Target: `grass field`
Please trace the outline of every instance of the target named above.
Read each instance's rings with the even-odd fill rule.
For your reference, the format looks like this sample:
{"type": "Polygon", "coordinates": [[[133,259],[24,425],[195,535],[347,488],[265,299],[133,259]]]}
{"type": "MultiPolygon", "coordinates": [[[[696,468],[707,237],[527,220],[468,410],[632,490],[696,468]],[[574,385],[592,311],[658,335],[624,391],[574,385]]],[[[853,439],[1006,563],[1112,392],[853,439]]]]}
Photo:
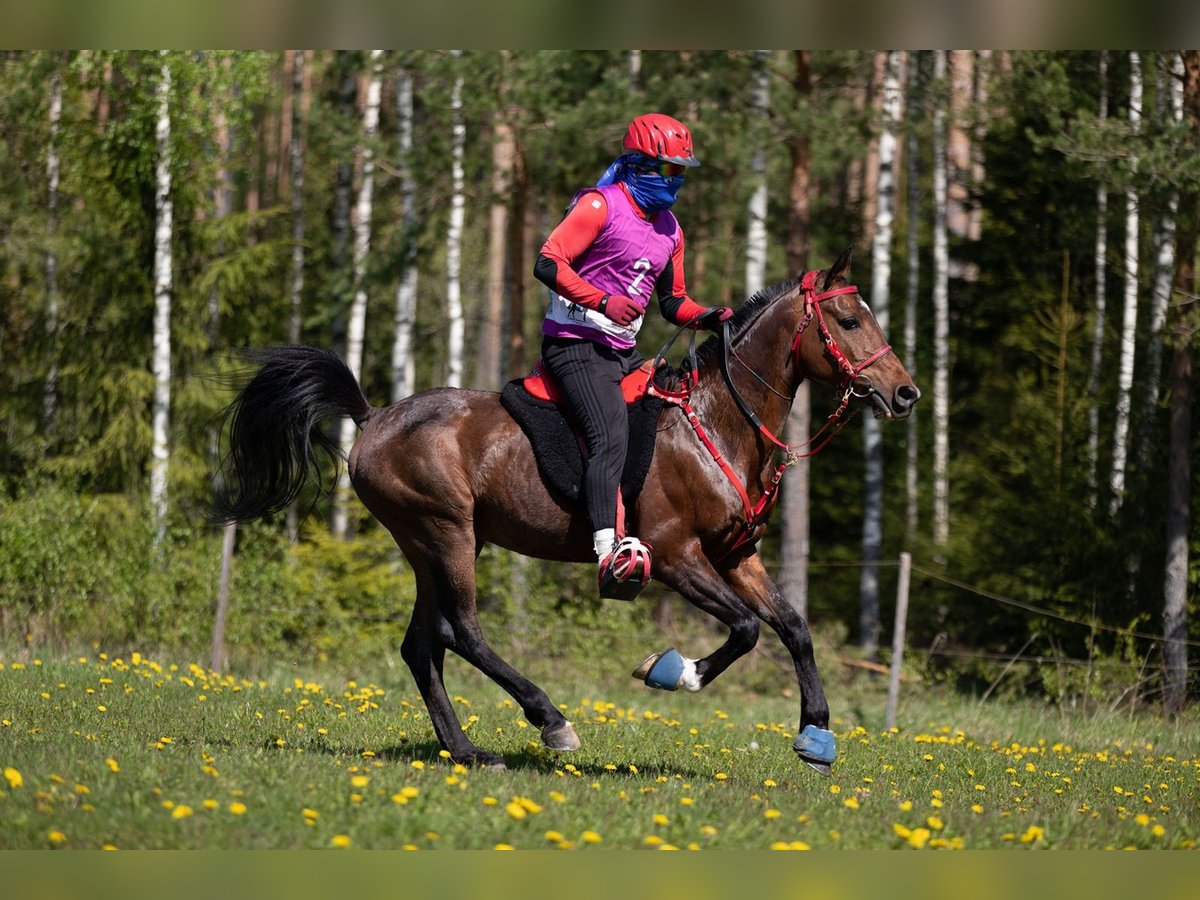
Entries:
{"type": "Polygon", "coordinates": [[[883,685],[861,680],[829,686],[840,758],[828,780],[803,767],[789,749],[799,710],[795,696],[761,697],[723,679],[698,696],[649,692],[615,663],[607,684],[583,686],[563,676],[542,683],[575,724],[585,746],[572,755],[548,753],[507,696],[472,672],[447,665],[461,719],[480,745],[505,753],[508,772],[467,770],[441,757],[418,695],[403,668],[382,668],[369,682],[298,672],[253,679],[215,675],[192,663],[97,652],[64,660],[0,658],[0,848],[477,848],[649,849],[1008,848],[1192,848],[1200,837],[1200,729],[1195,712],[1175,721],[1126,713],[1071,714],[1045,705],[977,702],[934,688],[909,689],[901,708],[902,729],[882,730],[883,685]]]}

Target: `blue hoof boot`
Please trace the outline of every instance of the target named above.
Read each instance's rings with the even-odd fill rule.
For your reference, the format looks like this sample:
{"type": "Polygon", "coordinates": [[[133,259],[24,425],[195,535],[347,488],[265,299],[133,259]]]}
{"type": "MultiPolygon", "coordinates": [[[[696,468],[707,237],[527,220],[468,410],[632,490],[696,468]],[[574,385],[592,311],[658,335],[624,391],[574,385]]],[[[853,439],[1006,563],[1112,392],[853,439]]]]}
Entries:
{"type": "Polygon", "coordinates": [[[832,732],[810,724],[805,727],[793,742],[793,748],[800,758],[819,772],[827,775],[831,773],[830,765],[836,758],[835,738],[832,732]]]}
{"type": "MultiPolygon", "coordinates": [[[[644,673],[644,683],[650,687],[663,690],[674,691],[678,688],[680,679],[683,673],[684,659],[676,649],[672,648],[658,655],[657,659],[650,657],[653,661],[644,673]]],[[[651,660],[648,660],[642,664],[643,668],[651,660]]]]}

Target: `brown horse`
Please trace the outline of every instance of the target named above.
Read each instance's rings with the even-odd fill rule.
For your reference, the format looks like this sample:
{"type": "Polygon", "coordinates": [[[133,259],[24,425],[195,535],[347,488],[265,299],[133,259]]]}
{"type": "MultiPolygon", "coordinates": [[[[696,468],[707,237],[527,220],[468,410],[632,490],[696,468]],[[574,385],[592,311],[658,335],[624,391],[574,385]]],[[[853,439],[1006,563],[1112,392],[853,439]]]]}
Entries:
{"type": "MultiPolygon", "coordinates": [[[[362,431],[348,459],[351,482],[366,507],[390,531],[414,570],[418,593],[401,650],[428,709],[438,740],[457,762],[502,767],[503,759],[476,746],[462,730],[443,682],[443,659],[447,648],[476,666],[513,696],[548,748],[571,751],[581,746],[572,726],[545,693],[501,658],[486,641],[476,614],[475,559],[486,542],[541,559],[594,563],[591,530],[583,505],[566,503],[539,479],[530,442],[493,393],[443,388],[425,391],[386,408],[371,407],[349,369],[333,354],[313,347],[281,347],[253,353],[263,366],[228,409],[230,442],[216,514],[228,522],[276,513],[294,499],[319,462],[315,448],[335,456],[338,446],[316,426],[327,416],[351,416],[362,431]]],[[[827,775],[836,752],[807,624],[773,582],[754,546],[778,484],[777,439],[803,377],[835,387],[842,397],[838,419],[851,407],[869,402],[877,417],[905,418],[921,394],[887,343],[867,304],[847,281],[849,250],[830,268],[760,292],[741,305],[721,336],[700,347],[697,379],[682,406],[665,407],[649,472],[639,495],[626,513],[629,530],[654,547],[652,576],[730,629],[723,646],[695,661],[670,650],[651,657],[634,673],[656,688],[700,690],[755,646],[760,618],[777,632],[794,660],[801,695],[800,728],[793,747],[803,760],[827,775]]]]}

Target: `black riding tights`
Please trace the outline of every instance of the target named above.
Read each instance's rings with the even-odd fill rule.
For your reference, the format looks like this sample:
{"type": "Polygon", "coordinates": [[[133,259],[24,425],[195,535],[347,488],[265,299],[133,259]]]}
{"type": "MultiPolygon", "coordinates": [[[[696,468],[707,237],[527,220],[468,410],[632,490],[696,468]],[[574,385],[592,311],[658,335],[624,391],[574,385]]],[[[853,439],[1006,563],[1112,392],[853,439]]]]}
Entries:
{"type": "Polygon", "coordinates": [[[584,495],[593,531],[615,527],[618,488],[625,462],[628,439],[628,419],[620,384],[623,377],[636,369],[644,361],[636,349],[618,350],[584,340],[545,337],[542,346],[542,356],[547,369],[564,391],[567,414],[582,433],[587,451],[584,472],[584,495]]]}

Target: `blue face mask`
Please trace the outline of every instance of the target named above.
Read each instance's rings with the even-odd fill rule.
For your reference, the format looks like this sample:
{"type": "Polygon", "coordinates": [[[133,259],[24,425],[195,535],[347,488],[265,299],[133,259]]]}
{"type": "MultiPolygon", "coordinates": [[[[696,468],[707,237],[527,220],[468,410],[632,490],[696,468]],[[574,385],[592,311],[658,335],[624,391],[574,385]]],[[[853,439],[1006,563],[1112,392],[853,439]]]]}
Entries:
{"type": "Polygon", "coordinates": [[[648,213],[658,212],[667,209],[673,205],[684,182],[684,176],[663,176],[656,173],[640,174],[631,172],[626,175],[624,182],[635,200],[642,209],[648,213]]]}
{"type": "Polygon", "coordinates": [[[669,208],[675,201],[684,181],[684,176],[663,176],[656,173],[640,173],[634,170],[639,163],[654,163],[638,154],[626,154],[616,159],[597,183],[597,187],[618,182],[624,182],[638,205],[647,213],[654,213],[669,208]]]}

